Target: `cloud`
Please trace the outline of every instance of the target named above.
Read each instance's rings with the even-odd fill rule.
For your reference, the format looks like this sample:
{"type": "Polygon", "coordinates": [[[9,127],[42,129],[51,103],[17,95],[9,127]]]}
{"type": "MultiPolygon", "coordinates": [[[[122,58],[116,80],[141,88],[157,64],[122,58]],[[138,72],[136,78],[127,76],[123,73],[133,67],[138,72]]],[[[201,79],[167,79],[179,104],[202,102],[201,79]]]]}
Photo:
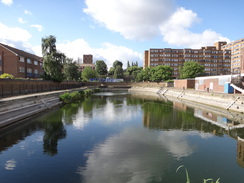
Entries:
{"type": "Polygon", "coordinates": [[[36,24],[33,24],[29,26],[35,28],[40,32],[43,30],[43,26],[41,25],[36,24]]]}
{"type": "Polygon", "coordinates": [[[108,29],[118,32],[127,39],[136,40],[147,40],[159,35],[164,36],[162,40],[173,46],[178,46],[194,48],[199,48],[203,46],[213,45],[213,43],[220,40],[229,42],[229,39],[210,29],[206,29],[199,33],[193,32],[190,30],[194,24],[201,24],[201,19],[192,10],[188,10],[182,7],[176,8],[173,0],[136,0],[132,1],[118,0],[117,1],[111,0],[106,0],[102,1],[98,0],[86,0],[85,2],[88,7],[82,10],[95,19],[99,23],[103,25],[108,29]]]}
{"type": "Polygon", "coordinates": [[[18,18],[18,22],[22,24],[24,24],[28,22],[23,19],[24,18],[19,17],[21,18],[18,18]]]}
{"type": "Polygon", "coordinates": [[[6,5],[11,6],[13,3],[13,1],[11,0],[1,0],[2,3],[6,5]]]}
{"type": "Polygon", "coordinates": [[[120,46],[109,43],[104,43],[101,48],[92,48],[85,40],[81,39],[76,39],[78,40],[70,41],[63,43],[57,44],[57,49],[66,54],[66,56],[72,58],[76,60],[79,58],[83,59],[83,54],[92,54],[94,62],[97,60],[103,60],[107,63],[108,69],[113,66],[112,65],[115,60],[119,60],[123,62],[123,66],[126,66],[128,60],[132,62],[133,61],[134,62],[138,61],[138,63],[142,65],[142,56],[140,53],[136,52],[131,49],[124,46],[120,46]]]}
{"type": "Polygon", "coordinates": [[[32,13],[28,10],[24,10],[24,14],[28,15],[32,15],[32,13]]]}
{"type": "Polygon", "coordinates": [[[87,6],[83,11],[94,18],[97,22],[101,23],[111,30],[118,32],[127,39],[146,40],[152,38],[160,33],[159,28],[160,25],[169,18],[170,15],[174,8],[173,0],[135,0],[131,1],[127,0],[106,0],[102,1],[98,0],[86,0],[85,2],[87,6]]]}
{"type": "Polygon", "coordinates": [[[182,8],[178,8],[178,10],[169,18],[170,19],[160,26],[161,33],[163,36],[163,40],[172,45],[182,46],[192,48],[200,48],[203,46],[208,46],[213,45],[214,42],[219,41],[225,41],[229,42],[230,41],[228,38],[224,37],[220,34],[212,30],[205,30],[201,33],[194,33],[189,30],[190,26],[191,28],[194,23],[200,23],[200,19],[198,18],[197,14],[192,11],[193,10],[189,10],[182,8]]]}
{"type": "Polygon", "coordinates": [[[27,31],[18,27],[9,27],[1,23],[0,24],[0,40],[1,42],[5,42],[6,43],[8,41],[14,41],[19,42],[17,41],[26,42],[31,38],[31,34],[27,31]],[[18,34],[15,33],[17,32],[18,34]]]}

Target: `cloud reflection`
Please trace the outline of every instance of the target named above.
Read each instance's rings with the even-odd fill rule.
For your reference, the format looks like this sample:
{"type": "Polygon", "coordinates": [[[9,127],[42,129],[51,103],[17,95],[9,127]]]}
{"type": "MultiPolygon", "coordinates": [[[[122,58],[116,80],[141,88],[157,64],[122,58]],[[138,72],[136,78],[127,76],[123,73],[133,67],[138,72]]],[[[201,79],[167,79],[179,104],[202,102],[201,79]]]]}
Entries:
{"type": "Polygon", "coordinates": [[[13,159],[6,161],[5,165],[5,169],[8,170],[14,170],[16,166],[17,162],[13,159]]]}
{"type": "Polygon", "coordinates": [[[178,134],[180,133],[178,131],[172,132],[162,132],[154,131],[143,128],[127,128],[118,135],[109,138],[102,144],[97,145],[92,152],[88,154],[88,158],[86,166],[80,173],[84,178],[85,182],[114,182],[118,183],[127,182],[149,182],[153,180],[161,180],[163,172],[169,168],[174,160],[183,157],[188,156],[193,153],[197,148],[191,145],[186,141],[187,133],[178,134]]]}

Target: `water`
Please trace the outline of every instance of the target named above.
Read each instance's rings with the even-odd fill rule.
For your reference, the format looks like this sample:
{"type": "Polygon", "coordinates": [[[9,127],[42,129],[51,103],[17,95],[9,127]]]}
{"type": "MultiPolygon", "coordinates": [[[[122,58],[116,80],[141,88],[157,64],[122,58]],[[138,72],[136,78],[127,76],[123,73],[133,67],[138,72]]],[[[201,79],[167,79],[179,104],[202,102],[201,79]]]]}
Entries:
{"type": "Polygon", "coordinates": [[[244,129],[227,130],[210,122],[206,122],[207,118],[205,114],[213,121],[214,118],[218,122],[227,124],[231,121],[212,112],[206,112],[199,109],[190,108],[182,104],[169,101],[165,102],[159,98],[126,95],[128,93],[111,93],[97,94],[92,98],[65,106],[34,117],[10,128],[0,130],[0,183],[26,183],[30,182],[41,183],[45,182],[56,183],[78,182],[95,183],[152,183],[156,182],[175,183],[186,182],[185,170],[181,168],[176,174],[176,169],[181,165],[186,166],[192,183],[203,182],[203,179],[210,178],[216,180],[220,178],[220,183],[239,183],[244,182],[244,142],[240,139],[244,137],[244,129]]]}

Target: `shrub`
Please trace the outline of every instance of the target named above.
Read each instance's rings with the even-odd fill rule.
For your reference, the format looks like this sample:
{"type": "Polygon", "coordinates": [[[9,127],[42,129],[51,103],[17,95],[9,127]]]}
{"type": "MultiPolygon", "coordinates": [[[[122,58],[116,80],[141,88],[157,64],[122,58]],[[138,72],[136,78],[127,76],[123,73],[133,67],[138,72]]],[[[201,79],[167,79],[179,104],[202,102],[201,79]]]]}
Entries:
{"type": "Polygon", "coordinates": [[[10,74],[5,73],[1,75],[0,74],[0,79],[14,79],[14,76],[10,74]]]}
{"type": "Polygon", "coordinates": [[[60,96],[60,100],[64,102],[65,103],[69,103],[71,100],[71,95],[69,93],[65,93],[61,95],[60,96]]]}

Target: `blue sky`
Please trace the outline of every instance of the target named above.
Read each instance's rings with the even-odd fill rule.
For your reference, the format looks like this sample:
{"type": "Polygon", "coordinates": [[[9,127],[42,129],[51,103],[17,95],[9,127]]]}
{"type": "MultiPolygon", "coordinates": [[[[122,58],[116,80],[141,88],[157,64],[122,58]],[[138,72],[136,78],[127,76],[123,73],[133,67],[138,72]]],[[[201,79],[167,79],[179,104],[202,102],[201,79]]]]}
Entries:
{"type": "Polygon", "coordinates": [[[211,46],[215,42],[220,40],[230,42],[244,37],[243,31],[244,29],[243,19],[241,15],[244,5],[244,1],[236,0],[229,1],[219,0],[34,0],[0,0],[0,42],[41,56],[41,39],[53,34],[57,40],[56,44],[59,51],[63,52],[69,57],[75,60],[79,57],[82,58],[83,54],[93,54],[95,60],[104,60],[110,68],[115,60],[123,61],[125,69],[128,60],[131,62],[137,62],[142,66],[144,50],[152,48],[199,48],[203,46],[211,46]]]}

